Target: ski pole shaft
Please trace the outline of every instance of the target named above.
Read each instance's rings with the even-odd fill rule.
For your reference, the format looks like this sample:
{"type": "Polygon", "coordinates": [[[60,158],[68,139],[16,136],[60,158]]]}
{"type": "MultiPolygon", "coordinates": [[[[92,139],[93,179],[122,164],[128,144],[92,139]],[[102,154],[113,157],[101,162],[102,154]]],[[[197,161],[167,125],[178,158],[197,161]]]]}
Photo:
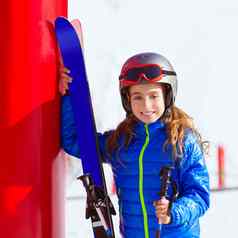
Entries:
{"type": "MultiPolygon", "coordinates": [[[[161,233],[162,229],[162,221],[161,223],[160,219],[158,219],[158,222],[156,234],[156,238],[160,238],[161,233]]],[[[161,199],[162,199],[166,197],[161,197],[161,199]]]]}
{"type": "Polygon", "coordinates": [[[160,238],[161,233],[162,229],[162,222],[161,224],[160,220],[158,220],[158,224],[156,232],[156,238],[160,238]]]}

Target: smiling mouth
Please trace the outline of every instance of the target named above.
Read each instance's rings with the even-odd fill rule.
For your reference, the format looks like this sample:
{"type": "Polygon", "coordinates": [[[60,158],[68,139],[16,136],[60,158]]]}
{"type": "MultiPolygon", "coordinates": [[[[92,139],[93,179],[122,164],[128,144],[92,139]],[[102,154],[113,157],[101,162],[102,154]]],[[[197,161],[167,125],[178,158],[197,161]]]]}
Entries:
{"type": "Polygon", "coordinates": [[[141,112],[142,115],[146,116],[150,116],[154,114],[156,112],[141,112]]]}

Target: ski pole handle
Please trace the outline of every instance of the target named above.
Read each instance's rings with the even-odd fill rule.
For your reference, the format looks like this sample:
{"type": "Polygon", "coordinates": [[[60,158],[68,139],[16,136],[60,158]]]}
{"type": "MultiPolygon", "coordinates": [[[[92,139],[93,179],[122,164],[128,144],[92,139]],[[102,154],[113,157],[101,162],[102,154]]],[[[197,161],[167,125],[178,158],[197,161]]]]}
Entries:
{"type": "MultiPolygon", "coordinates": [[[[169,166],[164,166],[166,167],[162,167],[160,171],[161,187],[159,194],[160,195],[160,199],[166,198],[167,193],[171,178],[171,171],[173,168],[169,166]]],[[[162,227],[162,223],[159,218],[158,221],[158,225],[156,233],[156,238],[160,238],[161,236],[162,227]]]]}

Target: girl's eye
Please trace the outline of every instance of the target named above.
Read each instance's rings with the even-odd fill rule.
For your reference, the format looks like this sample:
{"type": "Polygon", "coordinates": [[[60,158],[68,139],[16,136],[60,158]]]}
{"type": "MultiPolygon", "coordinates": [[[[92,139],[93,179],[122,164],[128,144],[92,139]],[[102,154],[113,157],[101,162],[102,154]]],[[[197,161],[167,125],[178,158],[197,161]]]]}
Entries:
{"type": "Polygon", "coordinates": [[[150,96],[151,99],[155,99],[159,97],[159,96],[155,94],[150,96]]]}
{"type": "Polygon", "coordinates": [[[136,96],[132,97],[132,100],[141,100],[143,98],[140,96],[136,96]]]}

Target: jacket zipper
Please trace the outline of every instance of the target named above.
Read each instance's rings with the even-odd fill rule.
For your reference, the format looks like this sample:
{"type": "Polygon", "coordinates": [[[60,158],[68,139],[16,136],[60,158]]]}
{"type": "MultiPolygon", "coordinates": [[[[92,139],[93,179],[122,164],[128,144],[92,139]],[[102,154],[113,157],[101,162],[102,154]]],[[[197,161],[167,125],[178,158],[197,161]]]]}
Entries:
{"type": "Polygon", "coordinates": [[[145,125],[146,137],[144,144],[140,152],[139,159],[139,194],[142,210],[143,215],[144,227],[145,238],[149,238],[148,220],[148,217],[146,208],[144,199],[143,188],[143,160],[144,152],[147,147],[149,143],[149,134],[148,127],[149,126],[145,125]]]}

